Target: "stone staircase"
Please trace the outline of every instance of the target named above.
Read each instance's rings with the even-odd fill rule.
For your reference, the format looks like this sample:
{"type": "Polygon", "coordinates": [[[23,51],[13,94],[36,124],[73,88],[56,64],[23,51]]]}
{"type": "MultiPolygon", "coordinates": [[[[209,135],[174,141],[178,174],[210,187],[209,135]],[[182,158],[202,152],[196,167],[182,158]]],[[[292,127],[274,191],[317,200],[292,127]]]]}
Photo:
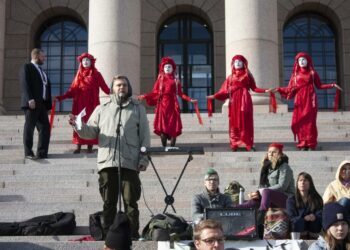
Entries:
{"type": "MultiPolygon", "coordinates": [[[[78,225],[73,236],[0,237],[0,249],[102,249],[104,242],[76,242],[68,241],[88,234],[88,215],[102,209],[102,204],[98,191],[96,163],[96,151],[92,154],[86,154],[86,148],[78,155],[71,154],[74,147],[71,143],[72,130],[68,124],[66,115],[56,115],[52,134],[48,159],[33,161],[24,159],[22,139],[24,116],[0,116],[0,222],[22,221],[37,216],[63,211],[74,211],[78,225]]],[[[221,190],[232,180],[237,180],[245,187],[247,192],[254,191],[258,183],[260,162],[269,143],[273,141],[283,143],[295,176],[302,171],[306,171],[313,176],[316,187],[321,195],[329,182],[334,179],[334,175],[340,161],[350,158],[350,112],[318,112],[319,145],[316,151],[297,151],[290,128],[291,113],[263,114],[255,114],[255,152],[231,152],[228,140],[228,120],[225,115],[216,114],[210,119],[203,114],[203,126],[198,125],[196,116],[189,114],[182,114],[183,126],[183,133],[178,139],[177,146],[204,146],[205,155],[194,155],[185,172],[174,194],[176,212],[189,220],[191,219],[191,199],[194,194],[202,191],[204,174],[207,168],[214,167],[219,172],[221,190]]],[[[165,195],[153,169],[150,165],[146,172],[141,173],[143,192],[139,205],[141,230],[153,214],[161,213],[165,206],[164,199],[165,195]]],[[[151,157],[168,193],[172,192],[174,186],[187,159],[186,155],[161,156],[151,157]]],[[[133,242],[133,249],[156,249],[156,242],[133,242]]],[[[151,140],[152,146],[160,146],[160,139],[152,134],[151,140]]],[[[149,114],[150,127],[153,128],[153,115],[149,114]]],[[[173,212],[170,206],[166,212],[173,212]]]]}

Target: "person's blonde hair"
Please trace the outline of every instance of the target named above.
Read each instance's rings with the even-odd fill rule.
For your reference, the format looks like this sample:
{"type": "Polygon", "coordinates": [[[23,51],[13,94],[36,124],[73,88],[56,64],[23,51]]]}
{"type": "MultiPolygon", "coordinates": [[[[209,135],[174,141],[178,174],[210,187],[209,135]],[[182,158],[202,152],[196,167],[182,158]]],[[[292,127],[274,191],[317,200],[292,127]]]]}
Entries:
{"type": "MultiPolygon", "coordinates": [[[[329,227],[328,229],[325,233],[323,230],[323,235],[325,240],[329,246],[330,250],[335,250],[337,245],[337,241],[331,233],[329,227]]],[[[349,228],[347,236],[343,239],[343,241],[345,244],[345,248],[346,250],[350,250],[350,230],[349,228]]]]}
{"type": "Polygon", "coordinates": [[[195,225],[193,232],[193,240],[200,240],[200,238],[201,234],[204,229],[219,229],[222,233],[223,231],[222,224],[216,221],[211,219],[206,219],[208,220],[204,220],[200,221],[197,225],[195,225]]]}

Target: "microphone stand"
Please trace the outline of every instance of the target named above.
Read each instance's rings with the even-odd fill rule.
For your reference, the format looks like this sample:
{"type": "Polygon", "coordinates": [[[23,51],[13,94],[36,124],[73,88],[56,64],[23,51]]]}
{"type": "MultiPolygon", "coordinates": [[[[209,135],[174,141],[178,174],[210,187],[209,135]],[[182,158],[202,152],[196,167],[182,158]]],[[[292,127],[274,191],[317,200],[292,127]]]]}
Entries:
{"type": "Polygon", "coordinates": [[[117,147],[117,143],[118,145],[119,152],[118,157],[118,208],[117,212],[120,212],[121,210],[121,190],[122,186],[121,181],[121,139],[120,132],[121,122],[122,104],[122,97],[119,93],[118,95],[120,103],[119,104],[119,110],[118,123],[116,131],[116,140],[114,149],[113,162],[115,162],[116,153],[117,147]]]}

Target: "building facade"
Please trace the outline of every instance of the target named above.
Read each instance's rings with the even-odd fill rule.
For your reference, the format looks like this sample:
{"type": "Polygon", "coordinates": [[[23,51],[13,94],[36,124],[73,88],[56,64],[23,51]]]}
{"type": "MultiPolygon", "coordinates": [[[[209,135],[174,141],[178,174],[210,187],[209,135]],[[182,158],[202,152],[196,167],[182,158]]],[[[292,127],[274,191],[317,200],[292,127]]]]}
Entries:
{"type": "MultiPolygon", "coordinates": [[[[350,1],[334,0],[175,0],[0,0],[0,110],[2,114],[20,113],[20,97],[19,70],[22,64],[30,60],[30,52],[33,47],[42,47],[47,55],[47,60],[44,66],[52,82],[52,92],[54,96],[61,94],[69,87],[78,66],[76,57],[87,50],[97,58],[96,65],[108,84],[114,75],[121,73],[130,77],[135,95],[150,91],[157,76],[159,59],[164,56],[172,56],[178,66],[178,74],[183,84],[184,92],[198,100],[201,111],[206,111],[206,96],[217,91],[231,70],[231,58],[237,54],[242,54],[248,59],[250,69],[259,87],[268,88],[287,85],[293,65],[294,56],[301,51],[305,51],[312,55],[316,69],[324,83],[337,82],[343,89],[340,104],[341,110],[350,110],[350,1]]],[[[320,109],[330,109],[333,105],[334,90],[318,91],[320,109]]],[[[256,108],[267,111],[268,95],[253,95],[253,100],[256,108]]],[[[59,111],[70,111],[70,101],[65,101],[59,105],[59,111]]],[[[186,103],[181,103],[184,112],[191,112],[194,108],[186,103]]],[[[216,110],[220,112],[221,103],[216,102],[216,110]]]]}

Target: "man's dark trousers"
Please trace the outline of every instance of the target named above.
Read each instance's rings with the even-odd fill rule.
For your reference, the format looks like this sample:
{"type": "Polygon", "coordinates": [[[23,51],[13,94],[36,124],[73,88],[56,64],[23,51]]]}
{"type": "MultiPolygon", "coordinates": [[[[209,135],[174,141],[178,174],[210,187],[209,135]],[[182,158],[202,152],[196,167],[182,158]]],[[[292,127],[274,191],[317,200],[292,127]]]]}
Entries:
{"type": "MultiPolygon", "coordinates": [[[[139,172],[130,169],[122,168],[121,172],[122,186],[122,195],[124,206],[124,211],[127,215],[130,221],[131,227],[131,237],[135,239],[139,237],[139,213],[137,201],[140,199],[141,191],[141,183],[139,177],[139,172]]],[[[103,226],[106,234],[108,230],[113,223],[115,215],[117,210],[118,192],[119,185],[118,184],[118,167],[111,167],[103,169],[99,172],[99,188],[102,199],[104,203],[103,208],[103,218],[104,224],[103,226]]]]}
{"type": "Polygon", "coordinates": [[[47,157],[49,145],[50,137],[50,126],[48,118],[47,110],[44,103],[45,102],[36,102],[36,109],[30,109],[28,108],[24,110],[25,114],[25,121],[23,134],[24,152],[26,156],[32,154],[33,140],[34,130],[36,126],[38,131],[38,135],[37,156],[47,157]]]}

